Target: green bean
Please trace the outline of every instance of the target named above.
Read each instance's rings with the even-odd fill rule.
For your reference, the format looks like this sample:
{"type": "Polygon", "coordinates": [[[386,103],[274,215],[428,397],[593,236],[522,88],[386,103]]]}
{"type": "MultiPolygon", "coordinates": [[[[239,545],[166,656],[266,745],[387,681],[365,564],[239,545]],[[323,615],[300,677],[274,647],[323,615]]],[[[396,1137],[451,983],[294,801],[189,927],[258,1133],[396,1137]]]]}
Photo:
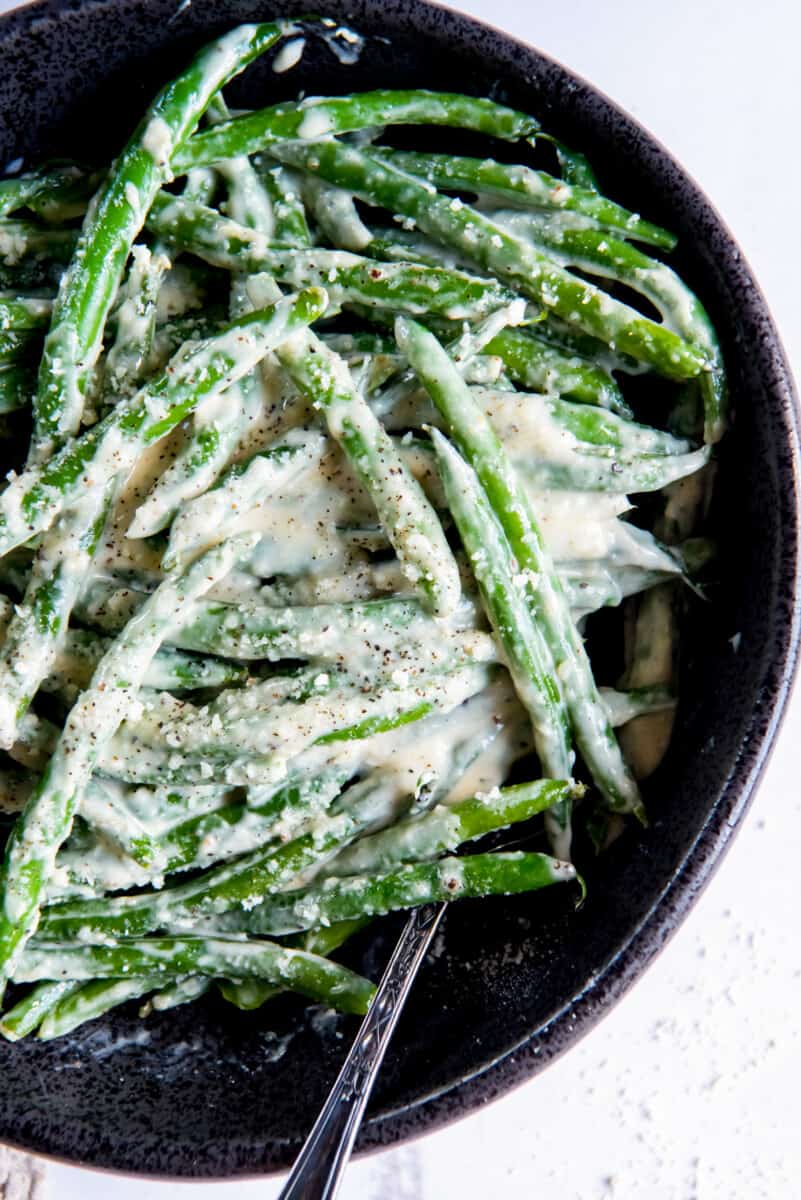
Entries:
{"type": "Polygon", "coordinates": [[[61,282],[44,351],[34,406],[34,459],[47,458],[58,443],[76,432],[79,426],[88,382],[101,349],[105,323],[133,242],[142,227],[153,199],[172,174],[171,160],[197,124],[215,92],[285,34],[290,27],[283,22],[260,25],[243,25],[202,49],[187,69],[163,89],[151,106],[96,195],[85,220],[73,258],[61,282]]]}
{"type": "Polygon", "coordinates": [[[372,238],[371,232],[362,221],[357,211],[353,197],[346,191],[323,183],[319,180],[309,179],[304,194],[308,205],[322,233],[336,246],[355,253],[364,253],[372,238]]]}
{"type": "MultiPolygon", "coordinates": [[[[164,836],[151,832],[150,814],[142,817],[133,801],[144,788],[132,792],[115,780],[94,775],[86,786],[78,805],[78,813],[98,837],[95,855],[83,845],[65,847],[58,858],[58,871],[71,877],[72,884],[101,883],[112,891],[120,885],[113,881],[121,875],[118,850],[130,857],[133,863],[149,863],[165,850],[174,854],[187,847],[194,820],[198,825],[208,809],[215,809],[224,802],[226,792],[221,788],[205,787],[211,795],[205,804],[194,803],[193,819],[180,823],[181,813],[174,803],[169,832],[164,836]]],[[[40,778],[35,772],[47,766],[47,756],[53,752],[59,736],[58,728],[42,721],[48,732],[48,743],[42,755],[29,762],[28,772],[4,772],[0,777],[0,810],[9,813],[22,812],[40,778]]],[[[271,807],[275,809],[282,794],[280,790],[275,796],[259,802],[259,808],[267,817],[271,807]]],[[[132,869],[132,885],[148,883],[151,877],[132,869]]],[[[320,775],[320,788],[328,776],[320,775]]],[[[54,893],[50,886],[48,896],[54,893]]]]}
{"type": "Polygon", "coordinates": [[[280,489],[319,464],[326,447],[325,436],[317,431],[290,430],[286,437],[245,461],[233,465],[203,494],[181,504],[173,520],[162,564],[165,570],[183,561],[211,542],[218,540],[239,527],[243,516],[265,506],[279,493],[280,489]]]}
{"type": "Polygon", "coordinates": [[[569,147],[555,138],[542,134],[538,134],[538,138],[550,141],[554,144],[559,162],[562,177],[566,183],[589,191],[599,193],[600,189],[596,175],[588,159],[584,154],[569,147]]]}
{"type": "Polygon", "coordinates": [[[200,976],[188,976],[178,979],[155,993],[140,1011],[140,1016],[149,1015],[150,1011],[166,1011],[197,999],[210,990],[212,983],[210,979],[200,976]]]}
{"type": "Polygon", "coordinates": [[[67,220],[82,214],[91,195],[101,178],[100,174],[85,171],[75,164],[40,169],[30,173],[0,180],[0,216],[5,216],[22,208],[29,208],[47,219],[60,221],[67,220]]]}
{"type": "Polygon", "coordinates": [[[298,182],[294,174],[280,164],[264,161],[260,162],[260,176],[272,204],[273,218],[273,236],[275,243],[300,247],[311,247],[311,238],[298,182]]]}
{"type": "Polygon", "coordinates": [[[599,690],[611,723],[617,727],[646,714],[673,710],[676,705],[676,697],[670,689],[663,685],[653,685],[622,691],[605,688],[599,690]]]}
{"type": "Polygon", "coordinates": [[[607,460],[590,456],[567,463],[529,462],[516,461],[517,468],[522,477],[539,489],[567,489],[627,493],[657,491],[676,481],[691,475],[704,467],[709,460],[709,447],[705,446],[696,451],[684,455],[666,456],[642,456],[633,461],[607,460]]]}
{"type": "MultiPolygon", "coordinates": [[[[573,755],[563,686],[539,623],[533,620],[527,608],[525,594],[519,583],[519,571],[508,541],[473,473],[437,430],[432,432],[446,497],[476,577],[489,620],[504,648],[506,661],[517,693],[530,716],[535,747],[545,774],[557,778],[572,774],[573,755]]],[[[566,858],[569,853],[569,834],[570,796],[555,800],[553,811],[563,832],[557,847],[566,858]]]]}
{"type": "Polygon", "coordinates": [[[38,356],[41,349],[41,334],[36,328],[30,329],[10,329],[0,331],[0,366],[29,363],[38,356]]]}
{"type": "MultiPolygon", "coordinates": [[[[625,242],[579,225],[575,227],[566,221],[527,221],[523,218],[521,228],[533,244],[548,252],[560,262],[625,283],[646,297],[660,310],[665,325],[703,353],[709,365],[699,378],[705,413],[705,439],[709,444],[718,441],[725,430],[728,401],[725,374],[720,348],[711,322],[697,297],[667,265],[651,258],[625,242]]],[[[519,218],[512,218],[511,228],[516,229],[519,218]]]]}
{"type": "Polygon", "coordinates": [[[454,247],[564,319],[671,378],[694,377],[707,368],[707,357],[667,328],[642,316],[635,310],[566,271],[522,239],[510,235],[504,227],[466,205],[437,194],[432,187],[353,147],[322,141],[311,146],[299,143],[281,144],[272,150],[278,158],[352,192],[359,198],[414,220],[425,233],[454,247]]]}
{"type": "Polygon", "coordinates": [[[681,573],[678,561],[673,572],[656,570],[640,567],[619,567],[613,563],[600,565],[580,563],[560,566],[560,574],[573,616],[577,622],[589,614],[603,607],[615,607],[621,604],[626,597],[645,591],[681,573]]]}
{"type": "Polygon", "coordinates": [[[56,1009],[60,1002],[79,990],[82,985],[71,981],[61,981],[55,982],[45,981],[37,985],[10,1009],[5,1013],[0,1021],[0,1035],[12,1041],[20,1039],[35,1031],[43,1020],[56,1009]]]}
{"type": "MultiPolygon", "coordinates": [[[[117,753],[120,765],[115,774],[128,781],[150,783],[155,780],[196,782],[213,779],[229,783],[277,783],[286,777],[289,763],[314,747],[365,739],[422,719],[435,712],[448,712],[485,687],[491,675],[487,666],[469,662],[474,653],[470,642],[463,652],[445,660],[439,673],[420,671],[398,657],[395,675],[402,683],[373,680],[368,689],[354,675],[339,683],[332,674],[312,669],[308,674],[313,683],[310,693],[270,706],[270,688],[259,685],[237,691],[234,697],[224,696],[203,711],[183,708],[172,721],[157,709],[152,722],[146,757],[136,754],[136,746],[118,742],[117,753]]],[[[477,659],[493,652],[491,646],[479,636],[477,659]]]]}
{"type": "Polygon", "coordinates": [[[270,349],[293,332],[319,317],[328,304],[323,291],[311,289],[232,323],[226,330],[176,357],[161,376],[130,398],[119,403],[104,419],[74,441],[70,441],[46,464],[30,467],[14,479],[0,496],[0,555],[9,551],[49,527],[60,511],[84,491],[88,481],[96,485],[129,469],[145,446],[167,434],[207,396],[220,393],[253,367],[270,349]]]}
{"type": "MultiPolygon", "coordinates": [[[[261,1007],[269,1000],[280,994],[285,989],[253,979],[240,981],[218,980],[217,985],[222,997],[243,1011],[253,1011],[261,1007]]],[[[308,932],[299,939],[298,948],[327,957],[353,935],[369,923],[368,918],[340,923],[321,929],[308,932]]]]}
{"type": "Polygon", "coordinates": [[[167,629],[180,617],[181,607],[207,590],[215,580],[224,576],[253,539],[232,539],[225,547],[211,552],[175,579],[168,576],[105,654],[95,670],[91,684],[70,713],[47,769],[10,837],[0,878],[3,905],[0,909],[0,973],[7,979],[28,938],[37,927],[40,905],[59,847],[70,831],[73,814],[105,743],[119,726],[167,629]]]}
{"type": "Polygon", "coordinates": [[[258,848],[274,838],[288,839],[327,810],[348,779],[348,771],[331,770],[308,778],[291,779],[262,801],[226,805],[214,811],[191,817],[170,829],[134,856],[141,866],[148,868],[151,874],[166,874],[190,868],[202,868],[258,848]]]}
{"type": "MultiPolygon", "coordinates": [[[[0,744],[11,745],[16,737],[16,724],[54,660],[59,632],[65,628],[80,585],[82,573],[82,559],[74,559],[78,550],[83,555],[83,570],[87,566],[103,528],[97,516],[95,496],[106,506],[106,494],[98,483],[79,499],[79,512],[72,516],[65,512],[39,554],[38,563],[27,588],[25,602],[9,627],[3,656],[4,674],[7,678],[0,715],[0,744]],[[20,646],[27,652],[26,671],[21,669],[18,661],[20,646]],[[36,654],[29,654],[31,637],[36,647],[36,654]]],[[[121,469],[125,461],[118,438],[122,429],[141,436],[141,426],[159,410],[150,397],[169,400],[171,392],[182,384],[196,404],[201,387],[185,372],[196,360],[192,354],[180,357],[180,368],[168,371],[156,384],[133,397],[127,411],[118,405],[106,421],[97,426],[79,443],[69,446],[40,471],[42,475],[69,476],[66,484],[80,484],[86,479],[76,475],[76,468],[84,468],[92,458],[92,450],[103,455],[104,432],[113,444],[112,466],[121,469]]],[[[213,365],[195,362],[195,370],[205,369],[205,382],[217,383],[206,391],[212,397],[223,380],[214,378],[213,365]]],[[[220,365],[238,367],[236,355],[222,350],[220,365]]],[[[240,322],[236,343],[246,340],[240,322]]],[[[197,357],[208,356],[209,347],[199,347],[197,357]]],[[[180,410],[169,417],[174,425],[181,414],[180,410]]],[[[130,449],[136,451],[137,437],[132,437],[130,449]]],[[[280,303],[273,311],[274,318],[279,318],[280,303]]],[[[164,421],[155,427],[158,432],[164,431],[164,421]]],[[[229,338],[237,328],[235,324],[228,332],[229,338]]],[[[15,483],[23,485],[24,475],[15,483]]],[[[0,503],[8,499],[8,490],[0,503]]],[[[23,509],[31,493],[22,502],[23,509]]]]}
{"type": "Polygon", "coordinates": [[[370,152],[381,161],[387,161],[412,175],[425,179],[439,189],[474,192],[480,196],[499,197],[527,207],[575,211],[591,219],[601,227],[618,231],[624,236],[668,250],[674,249],[677,241],[674,235],[602,196],[597,191],[568,183],[544,172],[517,165],[512,166],[489,158],[483,159],[460,157],[452,155],[389,150],[381,147],[370,152]]]}
{"type": "MultiPolygon", "coordinates": [[[[362,603],[305,605],[274,607],[266,604],[202,601],[190,610],[180,628],[169,633],[170,643],[184,649],[242,660],[316,659],[346,665],[344,657],[361,643],[378,644],[383,648],[393,643],[399,635],[409,642],[414,642],[440,628],[443,632],[468,628],[474,617],[474,608],[467,602],[455,612],[446,625],[436,627],[416,599],[391,598],[362,603]]],[[[102,580],[97,580],[79,608],[81,617],[112,631],[119,629],[142,602],[144,595],[125,588],[117,593],[102,580]]]]}
{"type": "Polygon", "coordinates": [[[121,301],[116,310],[116,336],[105,360],[103,380],[106,393],[114,397],[129,395],[136,391],[148,373],[153,347],[157,314],[158,296],[164,279],[171,266],[169,258],[157,249],[154,253],[146,247],[137,245],[132,248],[129,273],[121,293],[121,301]]]}
{"type": "MultiPolygon", "coordinates": [[[[608,806],[617,811],[642,813],[638,791],[624,760],[601,703],[584,646],[572,620],[561,584],[544,546],[529,501],[494,432],[436,339],[409,319],[399,318],[396,327],[399,343],[446,420],[449,431],[476,472],[525,582],[529,605],[549,647],[577,744],[608,806]]],[[[443,440],[437,443],[441,462],[444,458],[465,487],[471,483],[470,471],[443,440]]]]}
{"type": "Polygon", "coordinates": [[[270,273],[279,281],[292,287],[321,286],[328,292],[333,306],[356,303],[420,315],[435,313],[454,319],[476,318],[515,300],[515,294],[494,280],[486,280],[467,273],[405,263],[381,263],[345,252],[315,248],[306,250],[268,244],[265,239],[211,210],[176,197],[158,196],[148,219],[148,227],[165,240],[223,269],[270,273]]]}
{"type": "Polygon", "coordinates": [[[538,122],[532,117],[484,99],[453,93],[418,90],[378,90],[349,96],[326,98],[312,97],[298,103],[284,104],[249,113],[197,134],[178,149],[172,164],[176,175],[193,167],[214,164],[220,160],[267,149],[271,155],[277,143],[296,138],[312,140],[361,129],[400,124],[441,125],[473,130],[508,140],[526,137],[538,129],[538,122]]]}
{"type": "MultiPolygon", "coordinates": [[[[102,829],[103,839],[90,849],[79,847],[62,851],[57,863],[58,885],[47,892],[50,903],[81,895],[94,894],[160,884],[164,876],[189,869],[196,870],[227,861],[241,854],[297,836],[311,826],[331,805],[352,772],[341,769],[328,769],[317,775],[301,776],[278,788],[251,788],[247,803],[225,801],[224,793],[216,797],[217,807],[194,814],[157,835],[145,829],[136,837],[137,818],[130,820],[126,862],[108,852],[106,828],[91,821],[94,813],[87,813],[93,827],[102,829]]],[[[87,815],[82,805],[81,816],[87,815]]]]}
{"type": "MultiPolygon", "coordinates": [[[[268,236],[272,236],[274,224],[273,212],[269,194],[266,190],[259,175],[247,156],[237,156],[217,163],[214,168],[227,185],[227,198],[224,209],[232,219],[247,227],[258,230],[268,236]]],[[[211,125],[218,125],[230,119],[230,112],[222,96],[218,93],[210,102],[207,114],[211,125]]]]}
{"type": "Polygon", "coordinates": [[[35,372],[32,367],[18,364],[11,364],[0,369],[0,415],[15,412],[28,406],[36,386],[35,372]]]}
{"type": "Polygon", "coordinates": [[[472,266],[464,257],[453,250],[423,236],[413,229],[404,227],[394,228],[377,227],[372,229],[372,239],[364,251],[373,258],[382,261],[420,264],[425,266],[472,272],[472,266]]]}
{"type": "Polygon", "coordinates": [[[383,915],[393,911],[429,903],[492,895],[507,895],[538,890],[551,884],[576,880],[575,869],[569,864],[543,854],[518,852],[481,854],[457,858],[445,858],[435,862],[406,864],[385,874],[326,879],[322,884],[272,897],[244,917],[242,923],[250,932],[285,934],[330,923],[383,915]]]}
{"type": "Polygon", "coordinates": [[[511,378],[527,390],[552,393],[609,410],[625,418],[631,418],[632,413],[612,375],[602,367],[577,355],[568,355],[538,338],[535,331],[506,328],[485,346],[486,353],[499,356],[511,378]]]}
{"type": "Polygon", "coordinates": [[[257,1010],[270,1000],[284,992],[282,987],[256,979],[236,981],[221,979],[216,981],[218,990],[224,999],[242,1011],[248,1012],[257,1010]]]}
{"type": "MultiPolygon", "coordinates": [[[[258,413],[261,397],[259,379],[250,374],[226,392],[223,404],[215,398],[197,407],[192,417],[192,427],[186,442],[140,506],[129,529],[128,536],[138,538],[151,536],[165,528],[183,503],[201,494],[213,483],[230,458],[248,425],[258,413]]],[[[238,158],[219,164],[218,171],[227,184],[227,211],[246,227],[270,234],[273,222],[270,201],[255,170],[246,158],[238,158]]],[[[263,305],[252,303],[242,287],[243,297],[234,302],[233,296],[238,290],[235,276],[231,307],[232,317],[242,316],[263,305]]],[[[208,113],[218,120],[227,118],[228,108],[218,95],[211,102],[208,113]]],[[[282,298],[276,287],[273,293],[265,296],[264,305],[282,298]]]]}
{"type": "Polygon", "coordinates": [[[48,323],[52,308],[51,300],[35,297],[0,296],[0,330],[24,330],[45,328],[48,323]]]}
{"type": "Polygon", "coordinates": [[[367,875],[388,870],[401,863],[430,860],[488,833],[528,819],[562,801],[580,797],[584,789],[569,781],[537,780],[476,795],[449,805],[440,804],[424,813],[362,838],[340,853],[326,868],[333,876],[367,875]]]}
{"type": "Polygon", "coordinates": [[[136,512],[127,535],[136,539],[149,537],[165,529],[185,504],[204,494],[207,488],[212,486],[231,455],[245,428],[252,409],[245,391],[246,381],[242,379],[227,389],[221,397],[211,396],[208,403],[199,405],[193,415],[193,425],[186,442],[167,469],[156,482],[136,512]]]}
{"type": "Polygon", "coordinates": [[[486,413],[521,476],[541,490],[597,490],[620,493],[654,491],[703,467],[710,458],[709,446],[693,451],[689,442],[621,418],[598,408],[563,401],[554,397],[473,389],[474,402],[486,413]]]}
{"type": "MultiPolygon", "coordinates": [[[[533,395],[482,388],[472,388],[473,401],[484,411],[521,476],[539,490],[589,490],[624,493],[656,490],[700,469],[709,461],[710,447],[692,450],[691,443],[588,406],[570,403],[545,395],[533,395]]],[[[390,409],[385,421],[389,429],[440,425],[443,420],[435,408],[429,412],[412,395],[405,398],[402,391],[387,390],[373,402],[380,412],[386,404],[390,409]]],[[[406,437],[400,445],[411,470],[420,477],[430,456],[424,442],[410,442],[406,437]]]]}
{"type": "MultiPolygon", "coordinates": [[[[163,647],[158,651],[143,680],[143,686],[160,690],[183,691],[234,685],[244,683],[247,677],[247,667],[216,657],[201,656],[163,647]]],[[[92,631],[72,628],[67,630],[49,673],[40,684],[43,691],[57,694],[71,705],[79,693],[90,681],[92,672],[108,645],[108,640],[92,631]]],[[[0,595],[0,631],[4,635],[12,616],[14,606],[0,595]]]]}
{"type": "MultiPolygon", "coordinates": [[[[162,647],[155,656],[143,680],[144,687],[175,692],[224,687],[246,683],[247,669],[243,665],[218,658],[189,654],[172,648],[162,647]]],[[[106,640],[89,631],[73,629],[68,631],[63,651],[58,655],[50,673],[41,683],[42,690],[58,694],[69,703],[74,703],[78,693],[89,682],[92,672],[108,644],[106,640]]]]}
{"type": "MultiPolygon", "coordinates": [[[[506,327],[519,324],[525,318],[525,304],[520,298],[505,307],[500,308],[472,326],[464,323],[460,332],[448,342],[446,347],[448,354],[463,376],[467,378],[472,366],[486,345],[506,327]]],[[[420,388],[413,372],[407,368],[391,386],[385,388],[372,402],[373,411],[382,417],[396,409],[405,398],[411,403],[413,411],[407,424],[418,425],[422,423],[417,407],[420,388]]]]}
{"type": "MultiPolygon", "coordinates": [[[[102,845],[105,854],[132,856],[151,840],[147,829],[139,819],[129,802],[130,790],[111,779],[93,776],[81,794],[77,807],[78,814],[102,845]]],[[[76,848],[71,843],[69,848],[65,848],[58,865],[74,850],[79,860],[86,852],[80,843],[76,848]]]]}
{"type": "MultiPolygon", "coordinates": [[[[186,882],[159,891],[97,900],[68,901],[44,909],[40,929],[42,936],[65,939],[77,936],[87,939],[137,936],[163,928],[176,929],[189,927],[201,920],[208,924],[220,914],[251,907],[273,892],[283,890],[307,868],[324,863],[372,825],[381,812],[386,790],[381,780],[369,777],[344,792],[335,810],[317,819],[312,830],[304,832],[282,845],[262,847],[228,863],[221,864],[186,882]]],[[[393,798],[397,784],[393,782],[393,798]]]]}
{"type": "Polygon", "coordinates": [[[181,194],[184,198],[201,204],[207,205],[212,203],[218,186],[218,177],[216,171],[210,168],[198,168],[188,172],[185,178],[185,182],[181,194]]]}
{"type": "Polygon", "coordinates": [[[458,605],[461,592],[458,571],[438,518],[419,485],[407,469],[393,442],[354,387],[346,364],[313,335],[306,332],[302,337],[288,341],[277,353],[295,383],[313,403],[323,408],[329,433],[342,447],[369,494],[406,575],[422,596],[424,604],[437,616],[448,616],[458,605]]]}
{"type": "Polygon", "coordinates": [[[141,997],[159,986],[160,976],[146,976],[132,978],[95,980],[79,986],[64,996],[53,1009],[47,1012],[39,1027],[38,1038],[46,1041],[66,1035],[85,1023],[98,1018],[119,1005],[141,997]]]}
{"type": "Polygon", "coordinates": [[[76,242],[76,231],[69,229],[53,228],[30,221],[18,220],[0,220],[0,262],[12,268],[29,266],[30,260],[51,264],[62,264],[69,261],[76,242]]]}
{"type": "Polygon", "coordinates": [[[152,938],[100,945],[51,944],[40,942],[29,947],[19,966],[17,977],[20,982],[37,981],[44,969],[53,968],[57,978],[79,980],[132,976],[159,978],[188,974],[264,979],[346,1012],[361,1014],[365,1013],[376,989],[369,981],[342,966],[322,957],[261,940],[188,937],[152,938]]]}
{"type": "Polygon", "coordinates": [[[41,683],[51,672],[64,636],[70,613],[80,590],[82,577],[89,568],[104,530],[112,497],[112,490],[108,485],[91,487],[70,507],[64,509],[52,528],[48,530],[35,557],[22,603],[16,607],[6,630],[0,655],[0,746],[7,750],[16,741],[18,722],[25,714],[41,683]]]}

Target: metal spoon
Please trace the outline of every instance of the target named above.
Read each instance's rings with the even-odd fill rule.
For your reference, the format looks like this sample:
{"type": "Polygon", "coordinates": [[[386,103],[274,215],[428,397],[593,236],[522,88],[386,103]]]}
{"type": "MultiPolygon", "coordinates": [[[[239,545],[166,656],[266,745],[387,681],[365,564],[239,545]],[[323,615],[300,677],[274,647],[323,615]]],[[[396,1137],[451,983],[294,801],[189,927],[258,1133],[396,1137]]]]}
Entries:
{"type": "Polygon", "coordinates": [[[350,1156],[373,1085],[412,983],[434,935],[446,906],[442,903],[425,905],[411,912],[385,971],[371,1006],[327,1099],[297,1159],[279,1200],[334,1200],[350,1156]]]}

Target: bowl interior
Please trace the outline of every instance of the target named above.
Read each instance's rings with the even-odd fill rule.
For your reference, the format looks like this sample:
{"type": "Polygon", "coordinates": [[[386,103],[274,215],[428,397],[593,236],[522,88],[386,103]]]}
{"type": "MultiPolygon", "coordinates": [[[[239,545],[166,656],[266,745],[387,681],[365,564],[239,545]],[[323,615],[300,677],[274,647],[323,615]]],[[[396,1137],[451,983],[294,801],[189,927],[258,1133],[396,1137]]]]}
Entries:
{"type": "MultiPolygon", "coordinates": [[[[594,1021],[663,944],[705,881],[744,809],[767,752],[788,685],[796,650],[797,497],[795,412],[786,365],[763,301],[728,234],[704,198],[664,151],[604,97],[537,52],[456,14],[412,0],[348,3],[349,22],[369,39],[357,65],[343,65],[315,38],[292,73],[278,76],[262,61],[230,92],[235,103],[263,104],[282,97],[396,86],[461,90],[492,96],[537,114],[548,129],[589,154],[609,194],[679,233],[678,268],[701,295],[723,339],[737,413],[737,424],[721,449],[719,483],[712,519],[721,541],[720,579],[711,604],[696,608],[676,733],[668,758],[647,787],[650,829],[623,839],[590,870],[590,902],[578,913],[563,898],[547,896],[465,903],[454,908],[413,992],[379,1081],[360,1146],[384,1144],[446,1120],[503,1090],[559,1053],[594,1021]]],[[[287,999],[249,1016],[210,1000],[140,1022],[128,1008],[52,1044],[0,1044],[0,1065],[7,1083],[0,1097],[0,1139],[85,1163],[137,1172],[218,1177],[277,1169],[290,1161],[326,1093],[355,1026],[287,999]]],[[[94,160],[118,149],[159,86],[208,38],[242,20],[264,18],[267,9],[244,0],[176,5],[175,0],[90,0],[79,5],[44,3],[0,22],[0,162],[72,153],[94,160]]],[[[372,974],[380,971],[396,927],[390,920],[379,935],[362,935],[350,959],[372,974]]],[[[271,3],[268,15],[295,14],[306,6],[271,3]]],[[[340,17],[342,6],[321,2],[314,9],[340,17]]],[[[433,143],[453,147],[449,132],[433,143]]]]}

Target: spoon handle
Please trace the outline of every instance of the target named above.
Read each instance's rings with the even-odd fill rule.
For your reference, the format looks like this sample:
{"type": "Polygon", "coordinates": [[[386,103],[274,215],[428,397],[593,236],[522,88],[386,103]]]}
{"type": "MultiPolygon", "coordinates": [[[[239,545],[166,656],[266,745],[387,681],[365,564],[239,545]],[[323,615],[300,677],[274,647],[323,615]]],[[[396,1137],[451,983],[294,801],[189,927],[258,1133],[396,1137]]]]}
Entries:
{"type": "Polygon", "coordinates": [[[297,1159],[279,1200],[334,1200],[361,1123],[362,1116],[383,1058],[414,978],[435,933],[445,908],[445,904],[429,904],[413,910],[405,925],[366,1017],[324,1105],[297,1159]]]}

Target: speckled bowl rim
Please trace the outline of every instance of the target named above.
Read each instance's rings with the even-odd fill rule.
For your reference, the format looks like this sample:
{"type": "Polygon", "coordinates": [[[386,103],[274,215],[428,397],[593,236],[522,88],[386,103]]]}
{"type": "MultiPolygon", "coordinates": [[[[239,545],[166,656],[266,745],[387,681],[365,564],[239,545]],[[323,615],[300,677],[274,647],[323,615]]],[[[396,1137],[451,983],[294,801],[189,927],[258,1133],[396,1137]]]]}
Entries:
{"type": "MultiPolygon", "coordinates": [[[[605,1016],[652,962],[675,933],[718,868],[749,807],[768,762],[785,714],[798,662],[801,631],[801,518],[798,504],[801,474],[801,416],[792,374],[771,310],[731,231],[705,193],[667,148],[629,113],[594,84],[553,57],[493,25],[431,0],[402,0],[404,19],[436,11],[458,38],[478,31],[491,44],[556,68],[572,84],[598,98],[625,134],[648,145],[658,159],[681,177],[688,204],[714,224],[726,257],[737,260],[741,289],[739,300],[744,321],[758,322],[768,333],[758,352],[769,371],[790,459],[795,500],[792,557],[784,562],[776,586],[792,597],[791,618],[784,630],[773,662],[772,701],[751,722],[748,742],[750,753],[747,769],[735,768],[691,847],[624,947],[612,958],[585,989],[569,1000],[544,1027],[528,1034],[491,1061],[451,1085],[420,1096],[412,1103],[386,1111],[365,1121],[356,1153],[361,1157],[442,1128],[518,1087],[574,1046],[605,1016]]],[[[44,16],[55,17],[76,7],[76,0],[34,0],[0,15],[0,38],[44,16]]],[[[281,1173],[282,1167],[217,1177],[142,1173],[80,1163],[82,1169],[151,1180],[212,1183],[235,1179],[245,1182],[281,1173]]],[[[49,1161],[75,1166],[74,1161],[64,1156],[10,1142],[49,1161]]]]}

